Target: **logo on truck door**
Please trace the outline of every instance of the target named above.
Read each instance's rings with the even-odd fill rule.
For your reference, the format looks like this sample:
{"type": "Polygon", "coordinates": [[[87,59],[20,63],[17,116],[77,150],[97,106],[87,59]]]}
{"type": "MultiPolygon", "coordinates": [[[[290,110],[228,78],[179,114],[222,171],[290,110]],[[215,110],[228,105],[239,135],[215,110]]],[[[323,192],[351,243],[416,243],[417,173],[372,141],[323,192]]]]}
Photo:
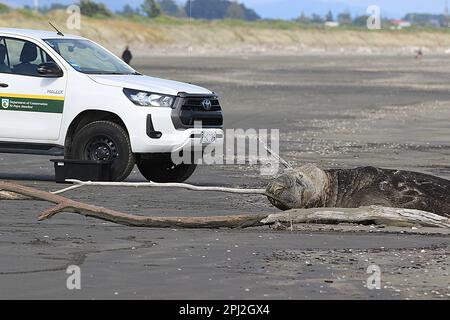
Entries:
{"type": "Polygon", "coordinates": [[[9,108],[10,100],[8,99],[2,99],[2,108],[7,109],[9,108]]]}
{"type": "Polygon", "coordinates": [[[11,111],[39,112],[46,113],[55,113],[62,114],[64,106],[64,97],[52,96],[35,95],[13,94],[2,93],[0,95],[2,108],[11,111]]]}

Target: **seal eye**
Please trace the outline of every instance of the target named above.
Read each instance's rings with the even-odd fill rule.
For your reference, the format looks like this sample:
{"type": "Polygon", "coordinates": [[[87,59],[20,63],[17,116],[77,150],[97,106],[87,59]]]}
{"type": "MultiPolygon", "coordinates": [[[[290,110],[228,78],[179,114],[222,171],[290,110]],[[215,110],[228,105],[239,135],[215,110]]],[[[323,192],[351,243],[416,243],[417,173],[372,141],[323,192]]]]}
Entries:
{"type": "Polygon", "coordinates": [[[275,195],[281,194],[284,189],[285,189],[284,185],[278,184],[280,183],[275,183],[275,185],[274,183],[270,189],[270,192],[275,195]]]}
{"type": "Polygon", "coordinates": [[[303,179],[303,177],[296,177],[295,181],[298,186],[305,188],[307,187],[303,179]]]}

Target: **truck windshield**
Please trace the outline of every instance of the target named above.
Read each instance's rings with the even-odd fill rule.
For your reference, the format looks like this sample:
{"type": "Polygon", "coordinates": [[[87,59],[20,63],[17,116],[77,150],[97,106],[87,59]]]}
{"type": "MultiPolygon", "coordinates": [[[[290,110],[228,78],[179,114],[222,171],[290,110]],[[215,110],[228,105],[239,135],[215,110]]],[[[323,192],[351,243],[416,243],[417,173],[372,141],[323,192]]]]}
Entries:
{"type": "Polygon", "coordinates": [[[138,73],[117,57],[101,47],[88,40],[70,39],[48,39],[44,41],[49,45],[77,71],[87,74],[106,74],[123,75],[138,74],[138,73]]]}

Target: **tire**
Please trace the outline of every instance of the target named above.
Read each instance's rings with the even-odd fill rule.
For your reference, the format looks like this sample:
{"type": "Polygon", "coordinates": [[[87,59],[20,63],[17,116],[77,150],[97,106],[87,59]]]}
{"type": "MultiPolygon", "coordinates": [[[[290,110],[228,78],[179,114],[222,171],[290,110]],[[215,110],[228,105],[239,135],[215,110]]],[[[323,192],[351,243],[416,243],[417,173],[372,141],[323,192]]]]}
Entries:
{"type": "Polygon", "coordinates": [[[135,158],[132,152],[131,144],[127,132],[119,125],[110,121],[96,121],[86,125],[76,133],[74,137],[70,154],[66,157],[70,159],[83,160],[101,160],[105,161],[112,160],[111,181],[123,181],[129,176],[135,165],[135,158]]]}
{"type": "Polygon", "coordinates": [[[137,163],[138,168],[142,175],[148,180],[153,182],[164,183],[176,182],[180,183],[185,181],[189,179],[193,174],[197,168],[197,164],[185,164],[175,165],[172,161],[168,160],[164,161],[157,161],[153,160],[139,159],[137,163]]]}

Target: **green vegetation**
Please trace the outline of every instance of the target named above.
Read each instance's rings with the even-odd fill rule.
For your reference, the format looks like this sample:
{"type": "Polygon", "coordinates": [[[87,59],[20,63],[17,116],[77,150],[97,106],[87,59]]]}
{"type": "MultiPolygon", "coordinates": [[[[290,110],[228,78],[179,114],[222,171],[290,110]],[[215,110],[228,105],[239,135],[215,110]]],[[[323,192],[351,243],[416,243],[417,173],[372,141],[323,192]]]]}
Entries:
{"type": "Polygon", "coordinates": [[[125,5],[122,11],[116,13],[118,14],[127,17],[131,17],[139,14],[139,10],[137,9],[135,9],[128,4],[126,5],[125,5]]]}
{"type": "Polygon", "coordinates": [[[45,13],[57,10],[66,10],[67,6],[68,5],[65,5],[57,3],[53,3],[48,6],[46,5],[40,8],[40,12],[45,13]]]}
{"type": "Polygon", "coordinates": [[[79,4],[81,11],[82,14],[91,17],[110,17],[113,15],[111,11],[104,4],[95,2],[90,0],[81,0],[79,4]]]}
{"type": "Polygon", "coordinates": [[[248,8],[244,5],[237,2],[226,0],[192,0],[187,2],[185,6],[185,10],[188,16],[197,19],[205,19],[210,20],[230,18],[251,21],[255,21],[261,19],[259,15],[253,10],[248,8]]]}
{"type": "MultiPolygon", "coordinates": [[[[197,27],[205,26],[235,28],[286,30],[326,30],[331,33],[343,30],[358,31],[376,33],[389,32],[392,25],[389,20],[383,20],[382,25],[383,30],[373,31],[367,29],[366,24],[368,16],[351,17],[349,13],[343,13],[335,16],[329,13],[328,17],[340,23],[339,27],[333,28],[327,28],[324,24],[326,17],[315,15],[308,17],[303,14],[296,20],[288,20],[262,19],[249,21],[248,17],[244,18],[245,12],[239,4],[234,2],[226,10],[222,19],[190,18],[184,13],[184,8],[178,6],[174,0],[146,0],[145,4],[149,11],[144,11],[145,7],[137,8],[127,5],[119,12],[113,13],[104,5],[91,0],[81,0],[81,13],[86,16],[95,18],[122,21],[137,23],[144,25],[161,26],[182,26],[187,25],[197,27]],[[159,8],[159,15],[152,14],[154,8],[159,8]]],[[[19,13],[28,20],[38,22],[47,20],[43,19],[43,15],[55,15],[63,17],[60,23],[64,23],[66,6],[59,4],[53,4],[41,8],[40,13],[28,7],[23,9],[15,9],[0,3],[0,14],[8,14],[19,13]]],[[[424,32],[433,32],[450,33],[450,28],[438,28],[429,24],[415,24],[410,28],[395,31],[403,33],[424,32]]],[[[213,1],[211,0],[196,0],[200,1],[213,1]]]]}
{"type": "MultiPolygon", "coordinates": [[[[166,18],[168,17],[189,18],[190,23],[196,20],[226,20],[225,25],[239,25],[241,20],[262,23],[255,27],[269,25],[274,28],[289,29],[298,27],[315,28],[322,28],[326,22],[338,22],[335,24],[327,24],[331,27],[343,29],[366,28],[368,15],[353,16],[347,11],[339,13],[329,11],[324,15],[313,14],[307,17],[302,11],[297,19],[290,21],[284,21],[263,19],[253,10],[247,7],[239,1],[233,0],[141,0],[141,5],[137,7],[127,4],[120,11],[112,13],[107,6],[94,0],[78,0],[80,5],[82,14],[91,17],[121,17],[144,23],[159,18],[165,23],[181,24],[184,22],[166,18]]],[[[416,14],[412,13],[406,15],[402,21],[391,21],[384,19],[382,23],[384,29],[392,28],[397,29],[408,27],[405,21],[410,23],[414,28],[428,28],[433,27],[447,29],[450,25],[449,13],[439,14],[416,14]]],[[[39,8],[40,13],[46,13],[58,10],[64,10],[67,6],[59,3],[56,2],[39,8]]],[[[10,12],[12,9],[5,5],[0,3],[0,14],[10,12]]],[[[24,7],[24,14],[30,15],[33,10],[29,5],[24,7]]]]}
{"type": "Polygon", "coordinates": [[[158,0],[158,3],[161,9],[161,12],[167,15],[172,16],[178,17],[181,16],[185,16],[185,13],[182,7],[177,4],[174,0],[158,0]]]}
{"type": "Polygon", "coordinates": [[[144,2],[141,6],[142,11],[150,18],[154,18],[158,17],[161,13],[161,8],[159,4],[159,3],[156,2],[156,0],[144,0],[144,2]]]}
{"type": "Polygon", "coordinates": [[[1,3],[0,4],[0,14],[9,12],[10,11],[10,7],[8,5],[1,3]]]}

